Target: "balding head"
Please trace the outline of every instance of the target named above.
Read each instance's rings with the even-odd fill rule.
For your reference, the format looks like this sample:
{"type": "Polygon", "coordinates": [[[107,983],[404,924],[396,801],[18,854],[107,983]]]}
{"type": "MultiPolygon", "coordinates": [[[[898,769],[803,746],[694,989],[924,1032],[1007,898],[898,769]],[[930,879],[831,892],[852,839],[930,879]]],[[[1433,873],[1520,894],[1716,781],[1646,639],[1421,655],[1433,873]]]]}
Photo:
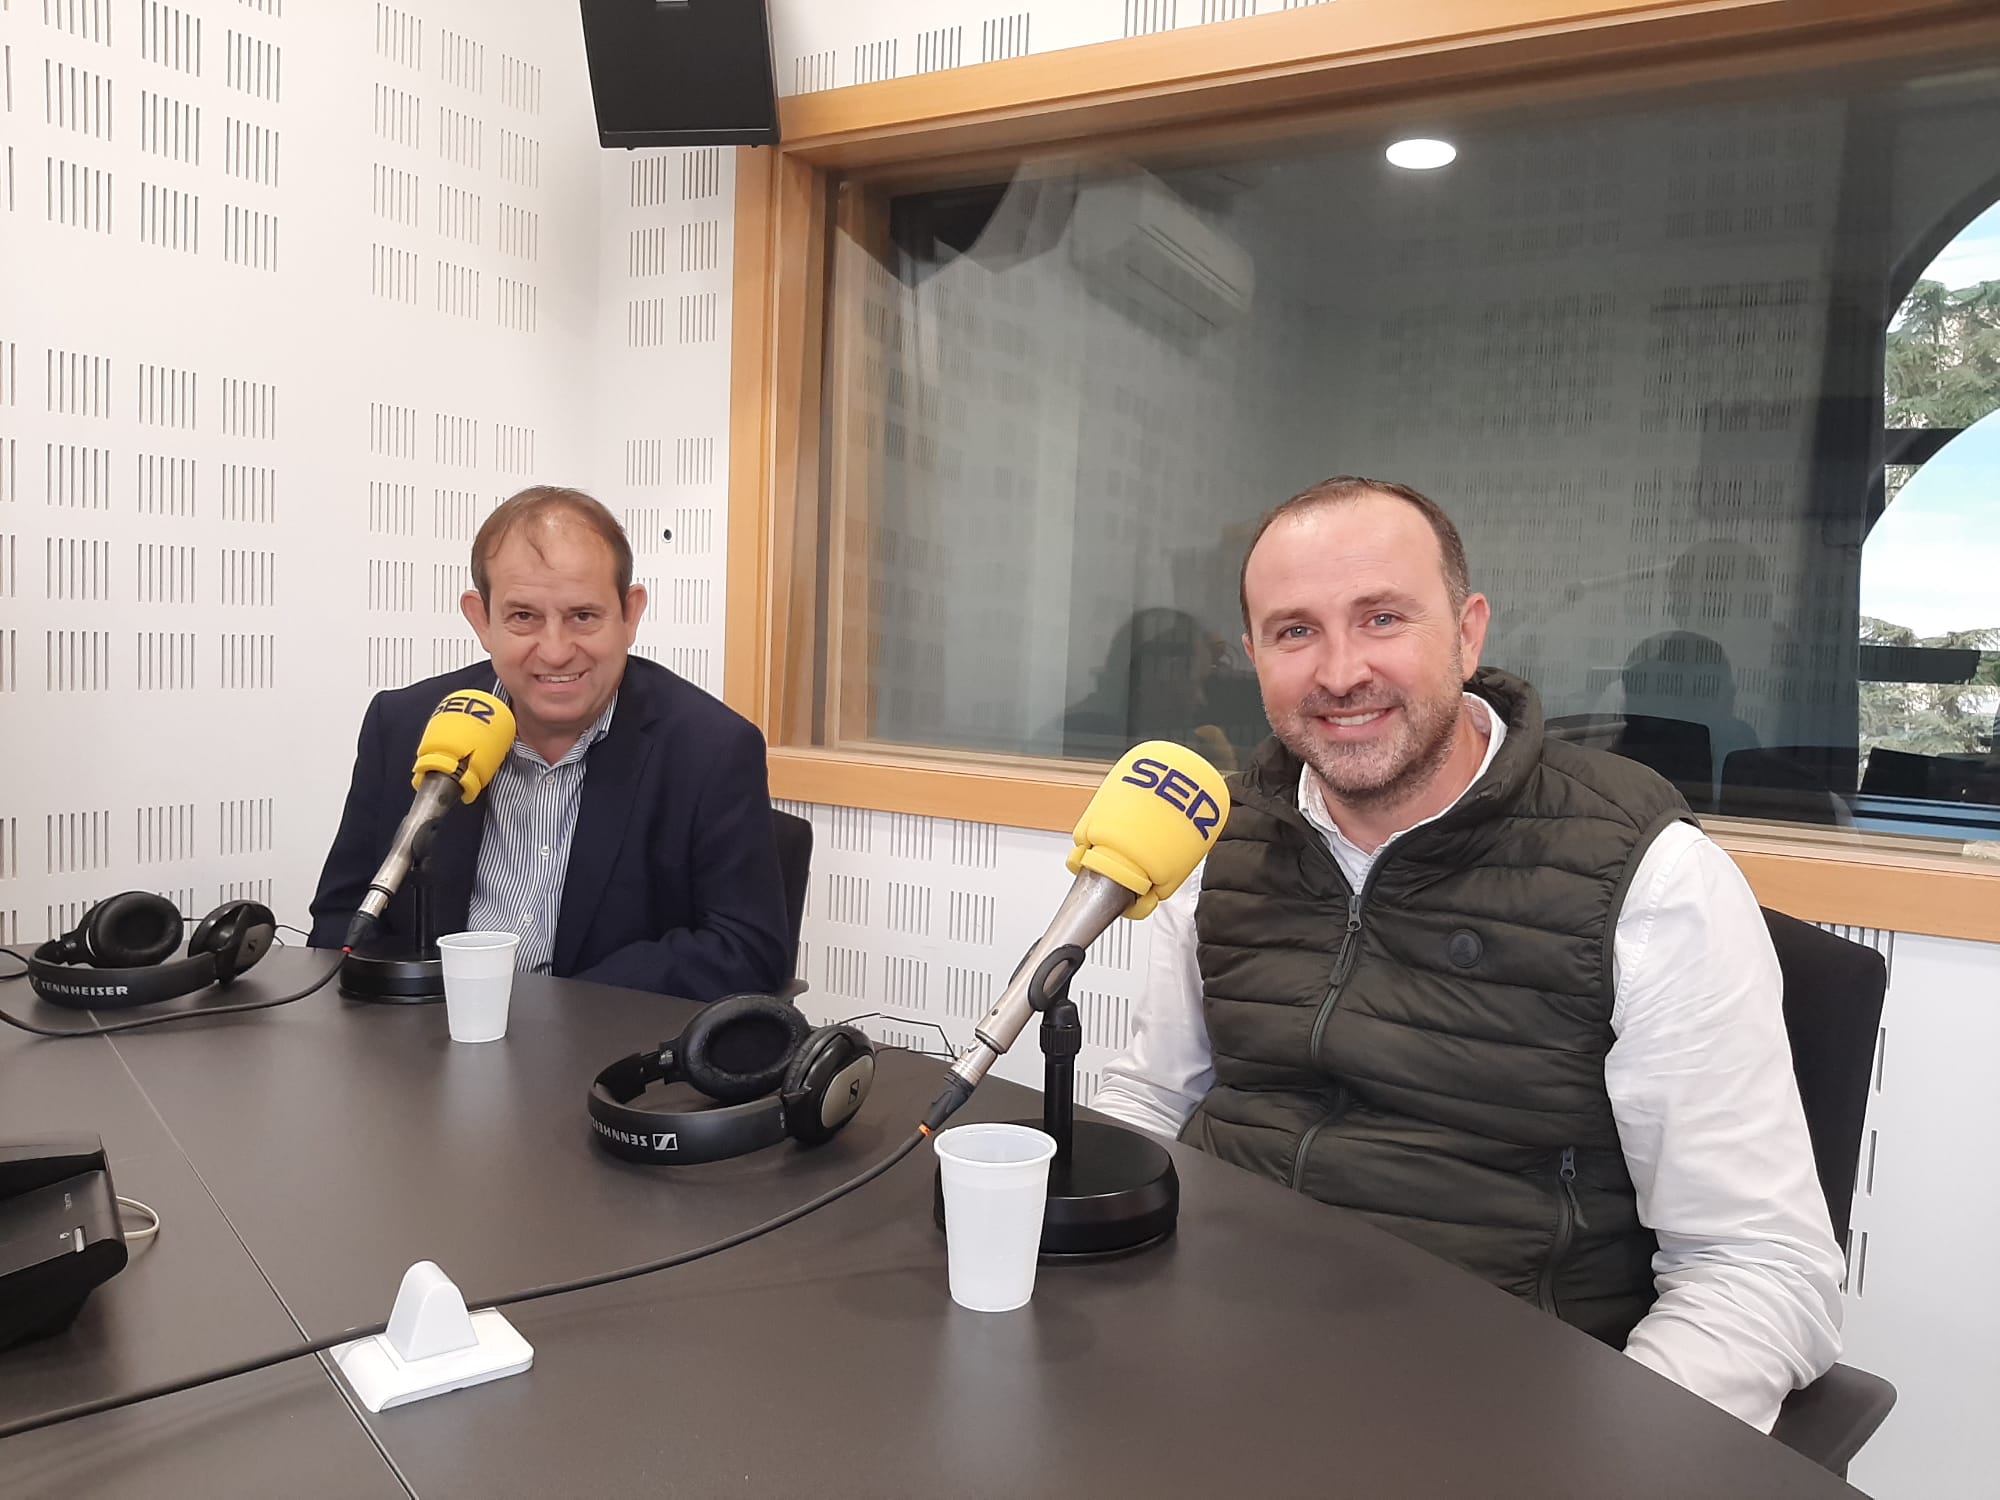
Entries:
{"type": "Polygon", "coordinates": [[[1246,630],[1251,628],[1247,585],[1251,557],[1274,523],[1331,506],[1349,504],[1370,496],[1390,497],[1416,508],[1436,538],[1439,565],[1453,610],[1461,609],[1470,592],[1469,572],[1461,537],[1452,520],[1434,501],[1409,486],[1355,476],[1336,476],[1320,482],[1285,501],[1264,515],[1246,552],[1239,576],[1239,602],[1246,630]]]}

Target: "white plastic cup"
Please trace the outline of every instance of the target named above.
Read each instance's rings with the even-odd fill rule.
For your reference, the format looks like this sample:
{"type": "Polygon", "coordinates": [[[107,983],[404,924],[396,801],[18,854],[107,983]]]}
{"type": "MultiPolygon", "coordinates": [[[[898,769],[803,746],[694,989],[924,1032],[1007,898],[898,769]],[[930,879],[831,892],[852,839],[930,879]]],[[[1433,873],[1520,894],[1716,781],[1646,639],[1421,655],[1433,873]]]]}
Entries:
{"type": "Polygon", "coordinates": [[[1049,1166],[1057,1148],[1054,1139],[1038,1129],[1018,1124],[978,1123],[946,1129],[935,1138],[945,1209],[950,1297],[958,1304],[976,1312],[1004,1312],[1024,1306],[1032,1297],[1046,1203],[1049,1166]]]}
{"type": "Polygon", "coordinates": [[[500,932],[462,932],[438,938],[449,1033],[452,1041],[473,1043],[502,1039],[506,1034],[518,935],[500,932]]]}

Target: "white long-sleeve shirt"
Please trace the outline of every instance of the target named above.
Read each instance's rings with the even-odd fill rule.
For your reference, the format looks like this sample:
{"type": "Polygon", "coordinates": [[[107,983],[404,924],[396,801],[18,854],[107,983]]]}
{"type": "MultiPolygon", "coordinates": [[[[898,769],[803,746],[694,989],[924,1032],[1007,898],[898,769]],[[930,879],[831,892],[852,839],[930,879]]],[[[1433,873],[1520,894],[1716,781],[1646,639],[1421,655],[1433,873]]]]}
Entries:
{"type": "MultiPolygon", "coordinates": [[[[1614,931],[1614,1043],[1606,1058],[1605,1083],[1642,1222],[1657,1235],[1656,1302],[1629,1337],[1626,1354],[1751,1424],[1769,1432],[1785,1395],[1827,1370],[1839,1354],[1842,1262],[1816,1175],[1782,1015],[1780,970],[1756,899],[1729,856],[1692,826],[1677,823],[1660,833],[1642,856],[1614,931]]],[[[1152,954],[1128,1049],[1108,1065],[1091,1107],[1162,1136],[1174,1136],[1215,1082],[1204,1018],[1193,921],[1202,871],[1153,914],[1152,954]]],[[[1354,890],[1393,839],[1372,854],[1349,842],[1332,822],[1309,774],[1301,776],[1300,809],[1326,842],[1354,890]]],[[[1481,775],[1504,739],[1505,727],[1468,694],[1476,720],[1490,735],[1481,775]]]]}

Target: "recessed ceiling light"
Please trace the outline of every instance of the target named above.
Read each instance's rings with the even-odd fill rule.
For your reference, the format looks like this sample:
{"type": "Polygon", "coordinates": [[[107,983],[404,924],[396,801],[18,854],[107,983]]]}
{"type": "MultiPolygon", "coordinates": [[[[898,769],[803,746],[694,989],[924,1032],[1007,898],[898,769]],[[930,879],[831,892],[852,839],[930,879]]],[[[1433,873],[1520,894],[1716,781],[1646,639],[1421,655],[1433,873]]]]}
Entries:
{"type": "Polygon", "coordinates": [[[1434,139],[1413,138],[1395,142],[1387,148],[1386,157],[1392,165],[1411,170],[1430,170],[1444,167],[1456,159],[1457,149],[1448,142],[1434,139]]]}

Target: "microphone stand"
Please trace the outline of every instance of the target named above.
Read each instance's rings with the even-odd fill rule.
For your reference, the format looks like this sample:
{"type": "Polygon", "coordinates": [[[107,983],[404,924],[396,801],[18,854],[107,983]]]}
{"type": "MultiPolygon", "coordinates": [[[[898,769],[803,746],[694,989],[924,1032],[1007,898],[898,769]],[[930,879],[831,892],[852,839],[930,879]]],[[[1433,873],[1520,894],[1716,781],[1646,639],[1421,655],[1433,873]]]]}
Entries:
{"type": "Polygon", "coordinates": [[[416,929],[414,950],[391,954],[354,952],[345,957],[340,968],[339,992],[350,999],[383,1004],[428,1004],[442,1002],[444,993],[435,919],[428,879],[428,858],[437,827],[432,824],[416,841],[406,884],[412,891],[416,929]]]}
{"type": "Polygon", "coordinates": [[[1055,1140],[1041,1242],[1043,1260],[1086,1260],[1131,1254],[1163,1242],[1175,1231],[1178,1209],[1178,1178],[1169,1153],[1148,1135],[1123,1125],[1074,1118],[1074,1063],[1084,1038],[1078,1012],[1064,981],[1043,1007],[1038,1039],[1045,1061],[1041,1128],[1055,1140]]]}
{"type": "MultiPolygon", "coordinates": [[[[1060,965],[1072,976],[1084,957],[1079,949],[1069,946],[1049,952],[1039,969],[1050,971],[1048,983],[1039,970],[1030,991],[1043,1018],[1038,1033],[1045,1062],[1042,1119],[1033,1123],[1055,1140],[1039,1254],[1044,1262],[1107,1259],[1135,1253],[1165,1241],[1177,1228],[1178,1178],[1169,1153],[1151,1137],[1132,1128],[1108,1122],[1075,1119],[1074,1064],[1084,1041],[1078,1010],[1069,993],[1069,978],[1054,979],[1060,965]]],[[[944,1225],[941,1180],[934,1192],[934,1218],[941,1229],[944,1225]]]]}

